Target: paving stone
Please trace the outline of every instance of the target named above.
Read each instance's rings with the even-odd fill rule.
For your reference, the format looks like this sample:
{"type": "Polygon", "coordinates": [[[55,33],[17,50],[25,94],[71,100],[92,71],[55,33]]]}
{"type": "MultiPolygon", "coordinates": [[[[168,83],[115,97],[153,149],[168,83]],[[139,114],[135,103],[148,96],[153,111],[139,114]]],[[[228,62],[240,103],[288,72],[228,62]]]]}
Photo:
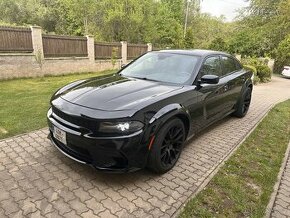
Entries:
{"type": "Polygon", "coordinates": [[[67,202],[70,201],[76,198],[76,197],[75,193],[71,191],[67,188],[64,188],[58,192],[58,195],[62,197],[66,203],[67,202]]]}
{"type": "Polygon", "coordinates": [[[106,199],[102,201],[101,200],[102,205],[110,210],[112,214],[114,214],[122,209],[119,205],[120,204],[118,204],[111,199],[109,198],[106,199]]]}
{"type": "MultiPolygon", "coordinates": [[[[252,104],[248,114],[244,119],[238,119],[229,117],[219,122],[188,142],[181,155],[180,160],[172,170],[163,175],[156,175],[144,170],[144,171],[122,175],[111,175],[98,172],[89,167],[71,160],[60,153],[47,139],[48,129],[37,130],[27,134],[6,139],[0,141],[0,217],[14,216],[27,217],[49,217],[53,218],[62,217],[122,217],[127,218],[134,217],[170,217],[196,192],[197,188],[228,154],[228,152],[235,148],[244,137],[268,111],[272,105],[290,98],[290,90],[289,81],[281,78],[273,77],[274,82],[255,86],[252,104]]],[[[289,214],[290,197],[290,160],[288,162],[277,197],[277,202],[272,212],[273,217],[282,217],[289,214]]]]}
{"type": "Polygon", "coordinates": [[[42,216],[47,215],[45,214],[52,213],[54,210],[53,205],[45,198],[42,199],[35,202],[34,203],[39,211],[40,211],[42,216]]]}
{"type": "MultiPolygon", "coordinates": [[[[10,195],[13,197],[16,202],[21,201],[19,200],[23,200],[27,198],[27,194],[23,191],[21,189],[17,188],[18,189],[14,189],[10,191],[10,195]]],[[[1,193],[0,195],[2,195],[1,191],[0,193],[1,193]]]]}
{"type": "Polygon", "coordinates": [[[69,212],[64,214],[63,217],[68,218],[79,218],[83,217],[79,215],[73,210],[69,212]]]}
{"type": "Polygon", "coordinates": [[[96,188],[92,189],[87,192],[96,200],[100,202],[102,200],[106,199],[107,197],[104,193],[100,191],[96,188]]]}
{"type": "Polygon", "coordinates": [[[5,212],[6,217],[7,216],[18,211],[19,209],[18,204],[13,201],[12,199],[7,199],[9,200],[4,200],[0,202],[1,208],[3,208],[5,212]]]}
{"type": "Polygon", "coordinates": [[[127,213],[131,213],[136,209],[136,205],[133,203],[129,201],[125,198],[123,198],[117,201],[119,205],[123,208],[127,210],[127,213]]]}
{"type": "Polygon", "coordinates": [[[108,189],[104,191],[105,195],[107,195],[109,197],[115,202],[118,200],[122,199],[123,197],[117,192],[112,189],[108,189]]]}
{"type": "Polygon", "coordinates": [[[105,210],[105,211],[98,214],[100,216],[98,217],[111,218],[116,218],[118,217],[114,215],[109,211],[111,210],[105,210]]]}
{"type": "Polygon", "coordinates": [[[152,205],[149,203],[147,202],[149,201],[144,201],[142,198],[138,197],[137,199],[133,200],[133,202],[138,208],[142,208],[143,210],[147,212],[151,210],[152,209],[152,205]]]}
{"type": "MultiPolygon", "coordinates": [[[[144,191],[143,189],[139,188],[137,189],[136,189],[133,191],[136,196],[140,197],[144,200],[146,201],[147,200],[151,198],[153,196],[151,196],[149,191],[144,191]]],[[[163,195],[165,194],[163,193],[162,193],[163,195]]]]}
{"type": "Polygon", "coordinates": [[[81,216],[83,218],[93,218],[98,217],[98,216],[94,214],[92,210],[89,210],[89,211],[82,213],[81,216]]]}
{"type": "Polygon", "coordinates": [[[98,201],[97,201],[93,198],[85,202],[86,206],[92,210],[95,214],[99,214],[98,213],[105,210],[107,208],[103,208],[105,207],[98,201]]]}
{"type": "Polygon", "coordinates": [[[77,214],[81,215],[83,213],[89,210],[88,207],[77,198],[67,203],[69,204],[71,208],[75,210],[77,214]]]}
{"type": "Polygon", "coordinates": [[[53,206],[57,211],[60,215],[62,215],[71,211],[72,209],[68,203],[64,202],[65,201],[61,199],[63,198],[59,198],[59,199],[53,202],[52,203],[53,206]]]}

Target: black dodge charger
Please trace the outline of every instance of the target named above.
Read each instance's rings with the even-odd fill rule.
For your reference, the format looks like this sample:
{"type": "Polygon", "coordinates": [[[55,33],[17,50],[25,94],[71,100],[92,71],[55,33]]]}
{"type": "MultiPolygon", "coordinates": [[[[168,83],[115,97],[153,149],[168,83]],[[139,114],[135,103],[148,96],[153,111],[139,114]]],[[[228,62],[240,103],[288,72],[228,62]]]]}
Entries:
{"type": "Polygon", "coordinates": [[[238,60],[226,53],[203,50],[165,50],[156,52],[149,52],[135,60],[113,75],[87,79],[74,82],[60,89],[52,96],[50,109],[47,114],[51,141],[63,154],[78,162],[91,165],[100,170],[115,172],[127,172],[147,167],[158,173],[165,173],[174,166],[181,154],[184,143],[198,132],[215,122],[231,114],[238,117],[244,117],[249,109],[253,87],[252,83],[253,75],[251,71],[244,69],[238,60]]]}

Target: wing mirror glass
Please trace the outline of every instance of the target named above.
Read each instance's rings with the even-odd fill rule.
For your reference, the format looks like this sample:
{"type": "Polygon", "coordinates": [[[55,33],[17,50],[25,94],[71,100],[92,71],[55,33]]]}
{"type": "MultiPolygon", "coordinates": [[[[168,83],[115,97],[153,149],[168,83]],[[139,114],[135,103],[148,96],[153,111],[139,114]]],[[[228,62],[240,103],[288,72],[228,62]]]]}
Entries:
{"type": "Polygon", "coordinates": [[[200,80],[200,84],[218,84],[219,82],[219,76],[215,75],[206,75],[202,76],[200,80]]]}

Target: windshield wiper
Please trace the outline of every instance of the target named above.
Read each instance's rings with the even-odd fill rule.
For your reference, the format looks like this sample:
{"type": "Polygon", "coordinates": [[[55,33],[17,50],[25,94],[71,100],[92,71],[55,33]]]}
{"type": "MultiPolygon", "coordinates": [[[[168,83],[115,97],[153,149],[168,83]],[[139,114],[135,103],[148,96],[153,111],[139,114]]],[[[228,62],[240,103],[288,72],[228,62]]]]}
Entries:
{"type": "Polygon", "coordinates": [[[160,82],[160,81],[148,78],[149,77],[132,77],[138,79],[151,81],[160,82]]]}
{"type": "Polygon", "coordinates": [[[160,81],[148,78],[149,77],[140,77],[128,75],[123,75],[123,74],[120,76],[130,77],[131,78],[145,80],[151,81],[160,82],[160,81]]]}

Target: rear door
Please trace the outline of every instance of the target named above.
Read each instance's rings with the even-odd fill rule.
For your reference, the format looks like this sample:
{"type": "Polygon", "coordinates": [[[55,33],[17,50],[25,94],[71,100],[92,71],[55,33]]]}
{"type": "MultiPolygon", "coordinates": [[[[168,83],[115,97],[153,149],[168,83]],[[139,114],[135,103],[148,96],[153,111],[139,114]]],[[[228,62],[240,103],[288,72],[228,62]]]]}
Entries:
{"type": "Polygon", "coordinates": [[[237,100],[240,96],[241,90],[246,78],[245,77],[243,69],[240,63],[234,58],[230,56],[222,55],[221,56],[221,75],[220,80],[225,84],[224,87],[223,97],[224,101],[224,109],[225,113],[227,113],[231,111],[234,107],[237,102],[237,100]]]}

